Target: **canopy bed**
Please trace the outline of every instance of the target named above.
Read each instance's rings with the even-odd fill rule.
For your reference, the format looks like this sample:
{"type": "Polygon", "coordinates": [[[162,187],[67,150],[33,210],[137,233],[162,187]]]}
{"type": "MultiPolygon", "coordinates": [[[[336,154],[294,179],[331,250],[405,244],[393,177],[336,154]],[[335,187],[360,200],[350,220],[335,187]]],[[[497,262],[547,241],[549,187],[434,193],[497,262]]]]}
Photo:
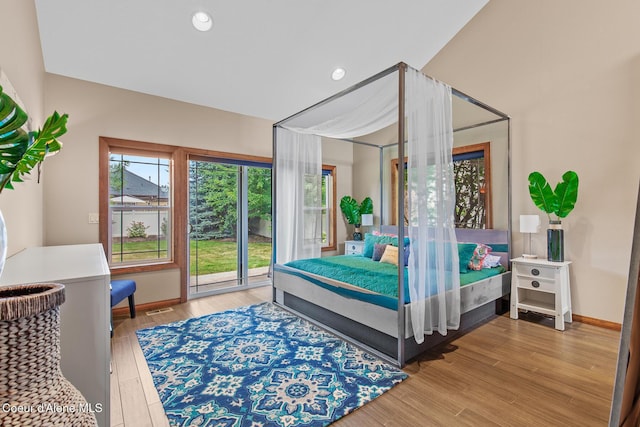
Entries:
{"type": "Polygon", "coordinates": [[[273,198],[273,274],[274,302],[312,320],[402,366],[411,358],[444,339],[448,332],[465,329],[494,313],[495,303],[508,294],[510,278],[508,263],[510,253],[509,128],[508,116],[404,64],[400,63],[372,77],[274,125],[273,198]],[[321,257],[320,241],[323,232],[322,187],[323,145],[341,143],[340,154],[351,160],[352,192],[373,195],[377,228],[365,234],[364,254],[321,257]],[[493,167],[478,168],[489,174],[471,185],[454,174],[454,144],[469,146],[490,140],[493,167]],[[458,228],[457,214],[470,208],[458,206],[456,194],[468,193],[471,187],[483,213],[491,205],[490,222],[475,223],[475,228],[458,228]],[[491,200],[485,200],[490,187],[491,200]]]}

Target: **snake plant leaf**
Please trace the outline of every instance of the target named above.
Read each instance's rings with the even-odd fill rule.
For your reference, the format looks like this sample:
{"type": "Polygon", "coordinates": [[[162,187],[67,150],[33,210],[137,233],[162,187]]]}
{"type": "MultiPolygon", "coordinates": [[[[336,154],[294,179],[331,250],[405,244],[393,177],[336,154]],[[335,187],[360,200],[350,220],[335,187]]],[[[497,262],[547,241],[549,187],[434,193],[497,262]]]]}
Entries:
{"type": "Polygon", "coordinates": [[[558,199],[558,206],[555,211],[556,215],[560,218],[565,218],[573,209],[577,200],[579,180],[576,172],[572,171],[566,171],[562,177],[562,181],[557,184],[554,192],[558,199]]]}
{"type": "Polygon", "coordinates": [[[359,204],[355,199],[350,196],[344,196],[340,202],[340,208],[346,219],[349,224],[360,224],[360,219],[359,204]]]}
{"type": "Polygon", "coordinates": [[[373,214],[373,203],[371,198],[370,197],[366,197],[361,203],[359,208],[360,214],[373,214]]]}
{"type": "Polygon", "coordinates": [[[529,184],[529,191],[532,200],[537,207],[546,213],[549,214],[556,212],[559,204],[558,198],[549,184],[542,174],[538,172],[533,172],[528,176],[529,184]]]}

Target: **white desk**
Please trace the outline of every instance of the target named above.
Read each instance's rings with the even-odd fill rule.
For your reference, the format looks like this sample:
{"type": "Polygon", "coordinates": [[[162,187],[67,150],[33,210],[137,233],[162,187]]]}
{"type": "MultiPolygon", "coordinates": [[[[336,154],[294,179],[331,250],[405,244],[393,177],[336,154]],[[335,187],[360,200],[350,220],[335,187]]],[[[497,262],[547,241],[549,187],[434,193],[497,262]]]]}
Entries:
{"type": "Polygon", "coordinates": [[[0,281],[0,286],[21,284],[51,282],[65,284],[66,302],[60,307],[61,325],[61,368],[64,375],[83,395],[95,408],[97,404],[102,404],[102,411],[95,413],[99,426],[110,427],[110,347],[109,328],[110,294],[109,290],[110,272],[102,246],[97,244],[74,245],[28,248],[7,259],[0,281]]]}

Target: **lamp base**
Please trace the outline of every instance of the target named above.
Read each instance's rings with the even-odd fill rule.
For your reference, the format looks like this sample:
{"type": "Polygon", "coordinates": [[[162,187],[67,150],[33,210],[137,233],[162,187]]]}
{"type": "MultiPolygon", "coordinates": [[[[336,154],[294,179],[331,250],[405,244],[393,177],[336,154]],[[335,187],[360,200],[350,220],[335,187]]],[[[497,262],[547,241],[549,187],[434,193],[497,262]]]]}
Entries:
{"type": "Polygon", "coordinates": [[[522,254],[522,258],[527,259],[537,259],[538,257],[537,255],[533,254],[522,254]]]}

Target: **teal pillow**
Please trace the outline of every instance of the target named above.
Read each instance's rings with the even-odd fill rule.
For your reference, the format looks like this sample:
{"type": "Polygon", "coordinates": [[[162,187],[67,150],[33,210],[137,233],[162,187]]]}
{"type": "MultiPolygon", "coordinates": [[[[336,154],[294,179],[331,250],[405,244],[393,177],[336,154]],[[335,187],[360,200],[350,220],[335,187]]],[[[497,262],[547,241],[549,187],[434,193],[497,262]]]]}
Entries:
{"type": "Polygon", "coordinates": [[[397,247],[397,237],[389,236],[377,236],[370,233],[366,233],[365,236],[363,254],[364,257],[372,258],[374,252],[375,244],[391,244],[397,247]]]}
{"type": "MultiPolygon", "coordinates": [[[[364,242],[363,256],[365,257],[372,258],[375,248],[375,244],[390,244],[397,247],[398,245],[398,240],[397,236],[381,235],[374,235],[366,232],[364,242]]],[[[404,237],[404,246],[409,245],[410,241],[410,237],[404,237]]]]}
{"type": "MultiPolygon", "coordinates": [[[[468,265],[472,258],[477,244],[473,243],[458,243],[459,266],[459,270],[461,274],[469,273],[468,265]]],[[[429,245],[429,253],[431,257],[431,261],[435,263],[435,242],[430,240],[429,245]]],[[[445,268],[447,271],[451,271],[452,264],[451,263],[452,256],[448,256],[448,251],[445,255],[445,268]]]]}
{"type": "Polygon", "coordinates": [[[458,243],[459,265],[460,273],[463,274],[469,272],[468,265],[472,258],[476,247],[477,247],[477,243],[458,243]]]}

